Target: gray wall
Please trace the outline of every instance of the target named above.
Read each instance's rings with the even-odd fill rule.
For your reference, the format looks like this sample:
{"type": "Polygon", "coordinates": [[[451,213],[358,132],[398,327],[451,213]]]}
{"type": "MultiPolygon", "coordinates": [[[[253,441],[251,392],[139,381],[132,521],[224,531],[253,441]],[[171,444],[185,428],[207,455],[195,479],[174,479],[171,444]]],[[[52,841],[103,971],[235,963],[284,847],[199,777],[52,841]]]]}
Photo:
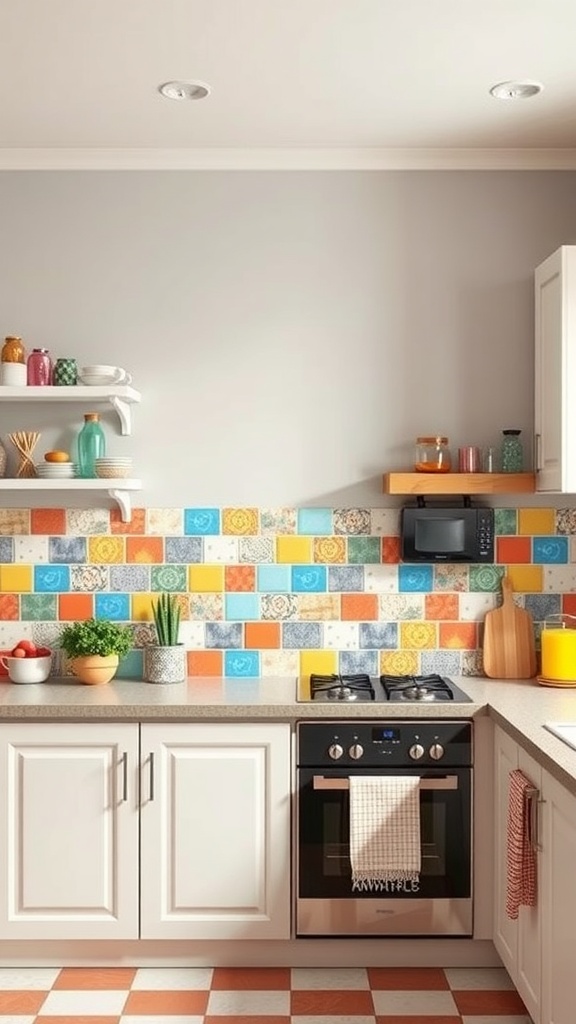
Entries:
{"type": "MultiPolygon", "coordinates": [[[[104,414],[111,454],[132,454],[145,487],[134,503],[150,507],[205,505],[381,505],[391,502],[381,494],[381,472],[411,466],[415,435],[437,431],[448,434],[452,445],[498,443],[502,427],[520,427],[527,442],[533,430],[533,267],[559,245],[576,241],[576,173],[572,172],[1,172],[0,177],[0,335],[19,333],[29,347],[48,346],[54,357],[75,355],[79,363],[112,362],[129,368],[143,397],[135,411],[133,436],[121,438],[113,414],[104,414]]],[[[41,429],[40,454],[54,444],[68,446],[82,420],[82,406],[0,405],[0,437],[15,429],[41,429]]],[[[37,505],[59,503],[20,495],[2,497],[5,505],[37,505]]],[[[100,502],[89,494],[65,503],[90,506],[100,502]]]]}

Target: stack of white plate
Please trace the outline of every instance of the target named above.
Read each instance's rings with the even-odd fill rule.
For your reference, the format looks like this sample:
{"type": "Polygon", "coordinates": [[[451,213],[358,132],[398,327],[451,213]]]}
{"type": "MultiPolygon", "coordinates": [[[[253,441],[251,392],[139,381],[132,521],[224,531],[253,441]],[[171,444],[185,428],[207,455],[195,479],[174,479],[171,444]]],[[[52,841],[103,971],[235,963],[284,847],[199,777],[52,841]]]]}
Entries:
{"type": "Polygon", "coordinates": [[[101,478],[127,478],[131,476],[132,470],[132,459],[128,457],[103,457],[95,460],[95,468],[97,476],[101,478]]]}
{"type": "Polygon", "coordinates": [[[36,464],[35,468],[37,477],[49,479],[63,479],[75,477],[75,466],[73,462],[66,462],[52,463],[45,462],[36,464]]]}

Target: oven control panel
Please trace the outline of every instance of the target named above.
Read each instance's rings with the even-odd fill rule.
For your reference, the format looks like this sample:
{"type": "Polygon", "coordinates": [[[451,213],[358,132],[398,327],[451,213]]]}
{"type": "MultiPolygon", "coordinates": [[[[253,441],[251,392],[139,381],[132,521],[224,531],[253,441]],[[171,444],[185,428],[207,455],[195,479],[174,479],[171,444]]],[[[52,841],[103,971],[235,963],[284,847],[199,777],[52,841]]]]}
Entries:
{"type": "Polygon", "coordinates": [[[463,767],[472,766],[472,722],[443,720],[439,722],[402,720],[390,722],[374,721],[334,722],[300,722],[297,726],[297,764],[302,767],[313,767],[334,764],[363,766],[405,766],[410,764],[463,767]]]}

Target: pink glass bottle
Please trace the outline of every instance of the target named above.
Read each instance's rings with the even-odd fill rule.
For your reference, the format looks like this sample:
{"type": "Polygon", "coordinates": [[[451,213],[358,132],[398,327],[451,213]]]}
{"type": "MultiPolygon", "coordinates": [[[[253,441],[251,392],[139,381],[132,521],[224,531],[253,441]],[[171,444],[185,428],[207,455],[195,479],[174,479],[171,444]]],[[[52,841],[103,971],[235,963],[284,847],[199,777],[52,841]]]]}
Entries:
{"type": "Polygon", "coordinates": [[[49,350],[44,348],[34,348],[28,358],[27,363],[27,385],[32,386],[36,386],[51,385],[53,381],[53,368],[49,350]]]}

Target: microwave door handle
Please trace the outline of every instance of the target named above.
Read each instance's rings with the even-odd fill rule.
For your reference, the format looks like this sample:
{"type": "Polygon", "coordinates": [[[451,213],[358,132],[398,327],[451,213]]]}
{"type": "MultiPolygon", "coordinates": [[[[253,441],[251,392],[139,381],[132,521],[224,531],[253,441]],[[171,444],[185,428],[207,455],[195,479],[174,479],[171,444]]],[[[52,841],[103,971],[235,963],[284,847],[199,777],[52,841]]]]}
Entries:
{"type": "MultiPolygon", "coordinates": [[[[422,790],[458,790],[458,776],[447,776],[437,778],[420,778],[420,783],[419,788],[422,790]]],[[[349,782],[349,778],[328,778],[314,775],[313,780],[313,790],[348,790],[350,787],[349,782]]]]}

